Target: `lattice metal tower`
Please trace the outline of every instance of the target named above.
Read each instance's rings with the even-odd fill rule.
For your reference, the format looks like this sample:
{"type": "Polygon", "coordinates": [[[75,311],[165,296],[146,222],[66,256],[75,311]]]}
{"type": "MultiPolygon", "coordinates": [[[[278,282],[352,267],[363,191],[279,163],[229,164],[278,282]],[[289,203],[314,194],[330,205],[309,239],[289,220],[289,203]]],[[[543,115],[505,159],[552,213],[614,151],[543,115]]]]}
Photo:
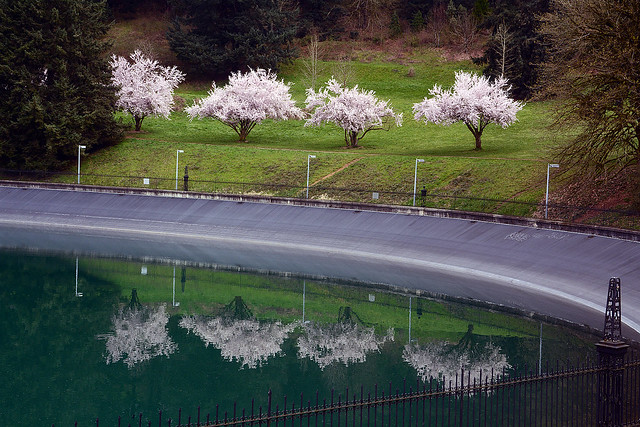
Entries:
{"type": "Polygon", "coordinates": [[[605,312],[604,335],[603,339],[596,344],[598,355],[598,362],[601,369],[598,375],[598,393],[597,426],[622,426],[623,405],[624,357],[629,346],[624,342],[621,332],[621,291],[619,278],[611,278],[609,282],[608,294],[605,312]]]}
{"type": "Polygon", "coordinates": [[[618,341],[622,339],[621,330],[621,303],[620,278],[611,278],[609,282],[608,295],[605,313],[604,334],[604,341],[618,341]]]}

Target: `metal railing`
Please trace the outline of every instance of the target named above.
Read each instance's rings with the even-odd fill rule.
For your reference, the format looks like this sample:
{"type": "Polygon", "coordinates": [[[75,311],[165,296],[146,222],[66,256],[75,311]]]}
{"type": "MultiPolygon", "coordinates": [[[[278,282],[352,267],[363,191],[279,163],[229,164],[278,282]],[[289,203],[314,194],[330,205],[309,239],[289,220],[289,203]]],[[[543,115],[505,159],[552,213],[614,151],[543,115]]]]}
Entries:
{"type": "MultiPolygon", "coordinates": [[[[381,426],[454,426],[458,427],[485,426],[581,426],[613,425],[597,421],[598,383],[608,371],[597,363],[551,367],[547,365],[542,373],[525,369],[520,373],[509,372],[472,374],[463,370],[453,378],[432,378],[424,383],[419,379],[413,384],[403,383],[401,387],[395,387],[391,384],[365,392],[362,386],[355,394],[347,389],[344,395],[331,391],[330,396],[321,399],[317,392],[311,400],[300,394],[299,398],[288,400],[285,395],[281,405],[275,403],[269,390],[266,406],[256,406],[253,399],[249,408],[241,409],[234,403],[232,411],[221,411],[217,405],[213,412],[204,413],[199,406],[192,415],[185,415],[181,409],[172,418],[161,412],[152,420],[140,413],[107,421],[106,425],[129,426],[189,426],[228,427],[243,426],[293,427],[330,426],[343,427],[381,426]]],[[[640,425],[640,360],[637,355],[627,358],[619,368],[623,373],[622,426],[640,425]]],[[[96,427],[106,424],[96,419],[96,427]]]]}

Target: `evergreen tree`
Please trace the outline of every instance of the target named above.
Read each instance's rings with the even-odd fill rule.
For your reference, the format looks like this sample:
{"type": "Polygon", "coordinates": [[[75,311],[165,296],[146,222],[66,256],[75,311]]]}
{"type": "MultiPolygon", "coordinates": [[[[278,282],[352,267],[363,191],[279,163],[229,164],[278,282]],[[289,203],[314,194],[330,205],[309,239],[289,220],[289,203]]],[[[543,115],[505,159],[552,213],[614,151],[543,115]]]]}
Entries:
{"type": "Polygon", "coordinates": [[[488,0],[476,0],[473,7],[472,12],[474,17],[480,22],[488,15],[490,14],[491,10],[488,0]]]}
{"type": "Polygon", "coordinates": [[[504,76],[508,79],[512,87],[512,95],[517,99],[525,99],[531,96],[540,74],[540,65],[545,59],[545,49],[541,36],[537,31],[539,24],[539,16],[549,10],[549,0],[518,0],[513,2],[503,3],[500,7],[496,7],[486,19],[484,25],[489,28],[493,28],[493,35],[487,44],[484,55],[480,58],[476,58],[474,62],[485,64],[484,74],[493,77],[500,77],[505,63],[509,64],[504,76]],[[501,45],[500,28],[508,28],[509,36],[508,45],[503,49],[501,45]]]}
{"type": "Polygon", "coordinates": [[[70,0],[38,0],[24,1],[0,0],[0,122],[0,165],[12,169],[54,169],[63,167],[75,158],[79,145],[85,145],[90,150],[115,143],[120,139],[121,133],[113,115],[115,101],[114,90],[111,86],[111,72],[104,53],[108,45],[102,40],[108,27],[104,18],[106,7],[104,1],[70,0]]]}
{"type": "Polygon", "coordinates": [[[423,16],[422,12],[419,10],[414,13],[414,14],[411,21],[411,30],[414,32],[419,32],[423,30],[425,25],[424,17],[423,16]]]}
{"type": "Polygon", "coordinates": [[[424,24],[424,17],[428,16],[431,9],[434,5],[434,0],[407,0],[401,2],[398,4],[400,17],[408,21],[412,21],[419,11],[423,18],[423,26],[424,24]]]}
{"type": "Polygon", "coordinates": [[[300,9],[300,23],[298,31],[298,36],[303,37],[309,33],[317,33],[320,39],[324,39],[328,37],[339,36],[344,30],[342,19],[347,13],[345,3],[340,0],[299,0],[298,2],[300,9]]]}
{"type": "Polygon", "coordinates": [[[170,46],[179,58],[189,63],[195,71],[210,76],[227,76],[231,71],[243,70],[248,67],[277,70],[278,65],[295,57],[296,50],[292,42],[297,30],[296,22],[298,14],[297,8],[293,8],[286,0],[179,0],[183,11],[167,34],[170,46]]]}
{"type": "Polygon", "coordinates": [[[397,12],[394,11],[392,15],[389,29],[390,33],[391,38],[396,38],[402,34],[402,29],[397,12]]]}

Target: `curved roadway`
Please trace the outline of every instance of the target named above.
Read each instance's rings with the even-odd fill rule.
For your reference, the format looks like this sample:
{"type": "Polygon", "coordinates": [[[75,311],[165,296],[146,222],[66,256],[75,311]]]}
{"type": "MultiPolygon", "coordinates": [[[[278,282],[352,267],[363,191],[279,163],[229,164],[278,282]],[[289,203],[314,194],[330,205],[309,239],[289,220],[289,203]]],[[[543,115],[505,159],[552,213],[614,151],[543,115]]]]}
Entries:
{"type": "Polygon", "coordinates": [[[199,199],[0,187],[0,247],[70,251],[110,256],[150,257],[344,279],[378,283],[491,302],[556,317],[602,329],[609,277],[620,277],[622,282],[623,335],[636,340],[640,337],[640,243],[607,237],[477,221],[366,211],[199,199]]]}

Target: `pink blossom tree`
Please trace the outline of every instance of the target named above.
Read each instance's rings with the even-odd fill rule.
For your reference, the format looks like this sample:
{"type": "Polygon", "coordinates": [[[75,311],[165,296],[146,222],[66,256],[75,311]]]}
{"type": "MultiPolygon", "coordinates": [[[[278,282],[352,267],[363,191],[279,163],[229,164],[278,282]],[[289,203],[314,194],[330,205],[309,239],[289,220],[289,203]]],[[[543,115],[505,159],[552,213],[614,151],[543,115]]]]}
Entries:
{"type": "Polygon", "coordinates": [[[252,129],[266,119],[280,120],[295,119],[303,119],[303,111],[296,106],[289,91],[291,85],[277,80],[276,74],[263,69],[256,69],[245,73],[237,72],[230,75],[228,84],[223,87],[217,87],[214,82],[208,96],[185,109],[191,119],[209,117],[217,120],[230,127],[238,134],[240,143],[245,141],[252,129]]]}
{"type": "Polygon", "coordinates": [[[146,57],[138,49],[130,55],[131,63],[124,57],[113,55],[110,64],[112,68],[112,81],[117,90],[117,96],[116,107],[131,114],[134,118],[136,131],[140,131],[143,119],[147,116],[162,117],[168,119],[174,103],[173,96],[173,90],[184,80],[185,75],[175,67],[163,67],[156,61],[146,57]]]}
{"type": "Polygon", "coordinates": [[[313,112],[306,122],[304,126],[318,126],[327,121],[335,124],[343,129],[346,146],[350,148],[357,148],[360,140],[371,130],[389,130],[392,125],[402,126],[402,113],[396,114],[389,105],[389,101],[381,101],[376,98],[375,92],[359,89],[357,85],[352,88],[345,88],[336,79],[331,78],[324,87],[316,92],[312,89],[307,89],[306,109],[313,112]]]}
{"type": "Polygon", "coordinates": [[[481,136],[487,124],[494,123],[506,128],[517,120],[516,113],[522,109],[525,104],[510,99],[508,95],[509,87],[506,79],[501,77],[492,82],[487,77],[461,71],[457,71],[454,85],[449,91],[436,84],[429,92],[432,98],[425,97],[422,102],[414,104],[413,108],[415,120],[444,125],[450,125],[456,122],[462,121],[475,137],[475,150],[481,150],[481,136]]]}

